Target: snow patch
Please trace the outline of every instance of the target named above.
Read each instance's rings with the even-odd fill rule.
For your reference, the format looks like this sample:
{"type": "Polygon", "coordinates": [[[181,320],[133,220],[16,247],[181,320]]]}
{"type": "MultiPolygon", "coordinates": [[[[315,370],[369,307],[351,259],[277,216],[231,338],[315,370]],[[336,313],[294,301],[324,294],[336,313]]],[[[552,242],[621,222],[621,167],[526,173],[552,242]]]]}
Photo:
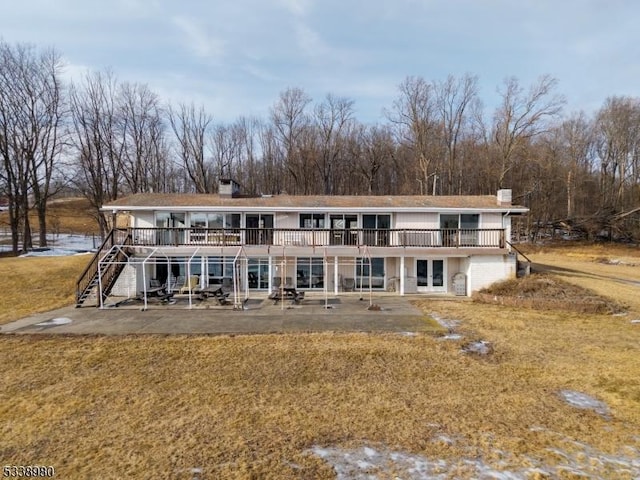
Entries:
{"type": "Polygon", "coordinates": [[[444,328],[448,329],[450,332],[460,326],[461,321],[453,319],[448,319],[441,317],[437,312],[432,312],[428,314],[432,318],[440,325],[444,328]]]}
{"type": "Polygon", "coordinates": [[[366,446],[362,448],[350,449],[335,447],[312,447],[310,452],[328,462],[334,469],[338,480],[359,480],[385,478],[401,478],[405,480],[431,479],[442,480],[453,478],[476,478],[500,480],[517,480],[527,478],[564,478],[567,474],[580,478],[613,478],[610,473],[622,474],[626,478],[639,478],[640,472],[639,449],[632,447],[626,447],[626,453],[618,455],[610,455],[599,452],[587,445],[573,442],[579,451],[570,454],[556,448],[548,449],[558,461],[553,465],[538,459],[526,456],[523,463],[523,456],[497,450],[493,451],[500,460],[492,462],[473,456],[465,457],[454,460],[434,459],[421,455],[379,448],[375,449],[366,446]]]}
{"type": "Polygon", "coordinates": [[[60,318],[55,318],[47,321],[36,324],[36,326],[55,326],[68,324],[72,323],[72,319],[65,317],[58,317],[60,318]]]}
{"type": "Polygon", "coordinates": [[[605,403],[594,398],[587,394],[580,392],[569,390],[561,390],[559,393],[562,399],[567,403],[575,408],[592,410],[601,415],[605,416],[609,416],[609,408],[605,403]]]}
{"type": "Polygon", "coordinates": [[[440,340],[459,340],[463,338],[463,335],[453,333],[455,334],[448,334],[437,338],[440,340]]]}
{"type": "Polygon", "coordinates": [[[488,355],[493,353],[493,347],[491,343],[486,341],[479,341],[475,342],[472,342],[465,346],[462,350],[465,353],[472,353],[480,355],[488,355]]]}
{"type": "MultiPolygon", "coordinates": [[[[40,256],[64,256],[75,255],[81,253],[85,253],[96,250],[102,242],[99,236],[76,235],[72,234],[47,235],[47,247],[37,247],[21,256],[25,257],[40,256]]],[[[0,251],[10,251],[12,247],[10,244],[0,244],[0,251]]]]}

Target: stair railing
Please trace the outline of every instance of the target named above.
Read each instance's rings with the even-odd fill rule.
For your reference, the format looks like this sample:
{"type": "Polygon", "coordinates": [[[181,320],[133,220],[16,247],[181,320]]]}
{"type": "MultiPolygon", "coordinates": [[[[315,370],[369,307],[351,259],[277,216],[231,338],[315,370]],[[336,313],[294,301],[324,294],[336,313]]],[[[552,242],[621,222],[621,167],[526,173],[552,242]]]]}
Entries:
{"type": "Polygon", "coordinates": [[[123,233],[126,233],[126,230],[118,229],[112,229],[107,235],[99,248],[77,281],[76,286],[76,305],[79,305],[84,292],[88,289],[93,280],[98,273],[98,264],[100,260],[116,243],[125,244],[131,244],[131,235],[126,235],[124,239],[117,238],[116,236],[121,237],[123,233]]]}

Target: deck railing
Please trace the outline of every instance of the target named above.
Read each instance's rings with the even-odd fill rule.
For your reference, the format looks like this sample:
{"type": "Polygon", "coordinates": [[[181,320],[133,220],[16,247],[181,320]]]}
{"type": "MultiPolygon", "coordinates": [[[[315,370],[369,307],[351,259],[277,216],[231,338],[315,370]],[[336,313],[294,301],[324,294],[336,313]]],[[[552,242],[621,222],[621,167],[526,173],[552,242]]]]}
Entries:
{"type": "Polygon", "coordinates": [[[125,230],[130,234],[133,245],[148,246],[230,246],[253,245],[294,246],[312,246],[316,247],[333,246],[421,247],[446,248],[505,248],[505,229],[350,229],[346,230],[326,229],[241,228],[213,229],[212,228],[130,228],[125,230]]]}

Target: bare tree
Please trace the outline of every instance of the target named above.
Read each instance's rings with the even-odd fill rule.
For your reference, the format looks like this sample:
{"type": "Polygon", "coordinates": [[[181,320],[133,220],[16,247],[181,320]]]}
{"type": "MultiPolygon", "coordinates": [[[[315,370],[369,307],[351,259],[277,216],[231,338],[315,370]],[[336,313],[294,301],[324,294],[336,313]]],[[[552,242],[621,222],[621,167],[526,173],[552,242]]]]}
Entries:
{"type": "Polygon", "coordinates": [[[251,194],[258,194],[267,187],[261,175],[260,166],[259,148],[258,147],[259,135],[263,125],[258,118],[240,117],[232,126],[233,131],[238,143],[238,157],[233,167],[231,176],[238,179],[243,186],[246,193],[251,194]]]}
{"type": "Polygon", "coordinates": [[[633,185],[637,186],[640,179],[640,99],[627,97],[611,97],[606,100],[605,104],[597,114],[596,125],[596,138],[597,152],[600,162],[600,188],[602,195],[601,203],[603,208],[615,211],[633,201],[637,202],[638,198],[631,193],[631,197],[627,197],[627,192],[633,192],[633,185]]]}
{"type": "Polygon", "coordinates": [[[104,73],[96,72],[87,74],[81,86],[71,85],[69,99],[73,133],[73,140],[78,161],[78,171],[75,183],[92,205],[95,217],[99,225],[102,237],[106,235],[109,226],[106,218],[100,209],[105,203],[117,199],[122,189],[124,151],[126,146],[125,140],[126,122],[122,117],[117,98],[118,85],[114,76],[109,72],[104,73]]]}
{"type": "Polygon", "coordinates": [[[595,188],[595,184],[591,179],[593,174],[595,142],[593,123],[586,118],[583,112],[569,118],[560,124],[557,140],[563,150],[563,163],[566,169],[566,206],[567,218],[572,219],[575,214],[584,215],[593,210],[598,193],[595,188]]]}
{"type": "Polygon", "coordinates": [[[128,187],[128,191],[132,193],[164,190],[163,180],[167,174],[166,150],[165,133],[159,97],[149,89],[146,85],[125,83],[121,85],[118,100],[124,126],[123,175],[128,187]]]}
{"type": "Polygon", "coordinates": [[[271,110],[271,120],[275,129],[276,137],[283,151],[284,167],[291,177],[291,181],[284,185],[290,188],[290,193],[296,193],[300,188],[304,189],[301,183],[305,168],[305,159],[300,156],[300,144],[301,136],[310,123],[305,110],[311,99],[301,88],[289,88],[281,93],[278,101],[271,110]]]}
{"type": "Polygon", "coordinates": [[[40,246],[47,246],[47,231],[46,218],[47,202],[52,194],[51,183],[56,161],[60,156],[62,141],[60,133],[64,112],[60,76],[62,65],[59,54],[51,49],[38,52],[32,46],[20,44],[13,46],[0,41],[0,129],[2,133],[0,139],[0,153],[3,159],[3,179],[10,202],[10,223],[12,231],[14,253],[18,250],[18,229],[22,225],[23,250],[31,248],[31,229],[28,215],[30,196],[38,213],[40,246]]]}
{"type": "Polygon", "coordinates": [[[353,101],[345,98],[341,98],[328,94],[324,102],[317,105],[314,111],[314,117],[318,131],[320,152],[314,159],[314,163],[322,181],[324,195],[334,194],[334,172],[336,168],[336,164],[345,146],[345,140],[353,126],[353,101]]]}
{"type": "Polygon", "coordinates": [[[358,170],[360,175],[364,178],[366,187],[366,193],[369,195],[385,193],[380,181],[383,173],[390,170],[391,165],[394,153],[394,143],[392,133],[388,127],[375,125],[368,127],[362,126],[359,130],[359,142],[363,147],[363,151],[358,163],[358,170]]]}
{"type": "Polygon", "coordinates": [[[207,139],[210,133],[210,126],[213,118],[205,112],[204,107],[197,109],[193,104],[189,105],[181,104],[177,112],[170,106],[168,110],[170,123],[176,138],[178,154],[182,165],[193,183],[196,193],[213,193],[214,172],[211,163],[206,159],[205,151],[207,139]]]}
{"type": "Polygon", "coordinates": [[[511,77],[505,80],[503,88],[499,90],[502,100],[494,115],[493,134],[493,139],[497,148],[499,164],[497,170],[497,187],[503,186],[506,176],[513,167],[514,157],[522,151],[530,140],[548,130],[548,120],[554,119],[561,111],[565,103],[564,97],[553,94],[558,82],[549,76],[543,76],[525,92],[515,77],[511,77]]]}
{"type": "Polygon", "coordinates": [[[211,133],[210,142],[215,175],[216,178],[230,177],[235,163],[239,162],[240,154],[242,138],[241,133],[235,125],[225,125],[221,124],[214,127],[211,133]]]}
{"type": "Polygon", "coordinates": [[[388,118],[396,127],[398,141],[410,149],[419,175],[418,181],[421,186],[421,193],[428,193],[429,189],[427,187],[430,177],[437,175],[432,167],[435,160],[439,157],[438,128],[436,117],[435,93],[432,85],[427,82],[421,77],[407,77],[399,86],[400,96],[394,102],[392,111],[388,113],[388,118]]]}
{"type": "Polygon", "coordinates": [[[459,80],[450,75],[445,81],[436,83],[434,87],[436,98],[436,108],[441,126],[441,136],[446,156],[442,170],[442,176],[446,183],[446,194],[462,193],[463,178],[466,174],[465,167],[462,163],[464,157],[459,155],[459,146],[465,135],[470,132],[468,125],[472,117],[469,116],[469,109],[477,105],[479,101],[477,97],[478,91],[478,77],[467,74],[459,80]]]}

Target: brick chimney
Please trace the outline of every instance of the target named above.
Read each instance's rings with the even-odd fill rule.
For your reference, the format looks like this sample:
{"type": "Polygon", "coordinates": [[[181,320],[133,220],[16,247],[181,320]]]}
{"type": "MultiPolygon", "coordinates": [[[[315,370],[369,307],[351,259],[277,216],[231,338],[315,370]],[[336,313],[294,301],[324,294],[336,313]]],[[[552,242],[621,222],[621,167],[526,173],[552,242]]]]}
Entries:
{"type": "Polygon", "coordinates": [[[240,185],[232,179],[226,178],[219,178],[219,188],[218,193],[220,197],[229,198],[235,197],[239,196],[240,190],[240,185]]]}
{"type": "Polygon", "coordinates": [[[497,191],[497,204],[500,206],[511,206],[512,204],[512,190],[510,189],[501,189],[497,191]]]}

